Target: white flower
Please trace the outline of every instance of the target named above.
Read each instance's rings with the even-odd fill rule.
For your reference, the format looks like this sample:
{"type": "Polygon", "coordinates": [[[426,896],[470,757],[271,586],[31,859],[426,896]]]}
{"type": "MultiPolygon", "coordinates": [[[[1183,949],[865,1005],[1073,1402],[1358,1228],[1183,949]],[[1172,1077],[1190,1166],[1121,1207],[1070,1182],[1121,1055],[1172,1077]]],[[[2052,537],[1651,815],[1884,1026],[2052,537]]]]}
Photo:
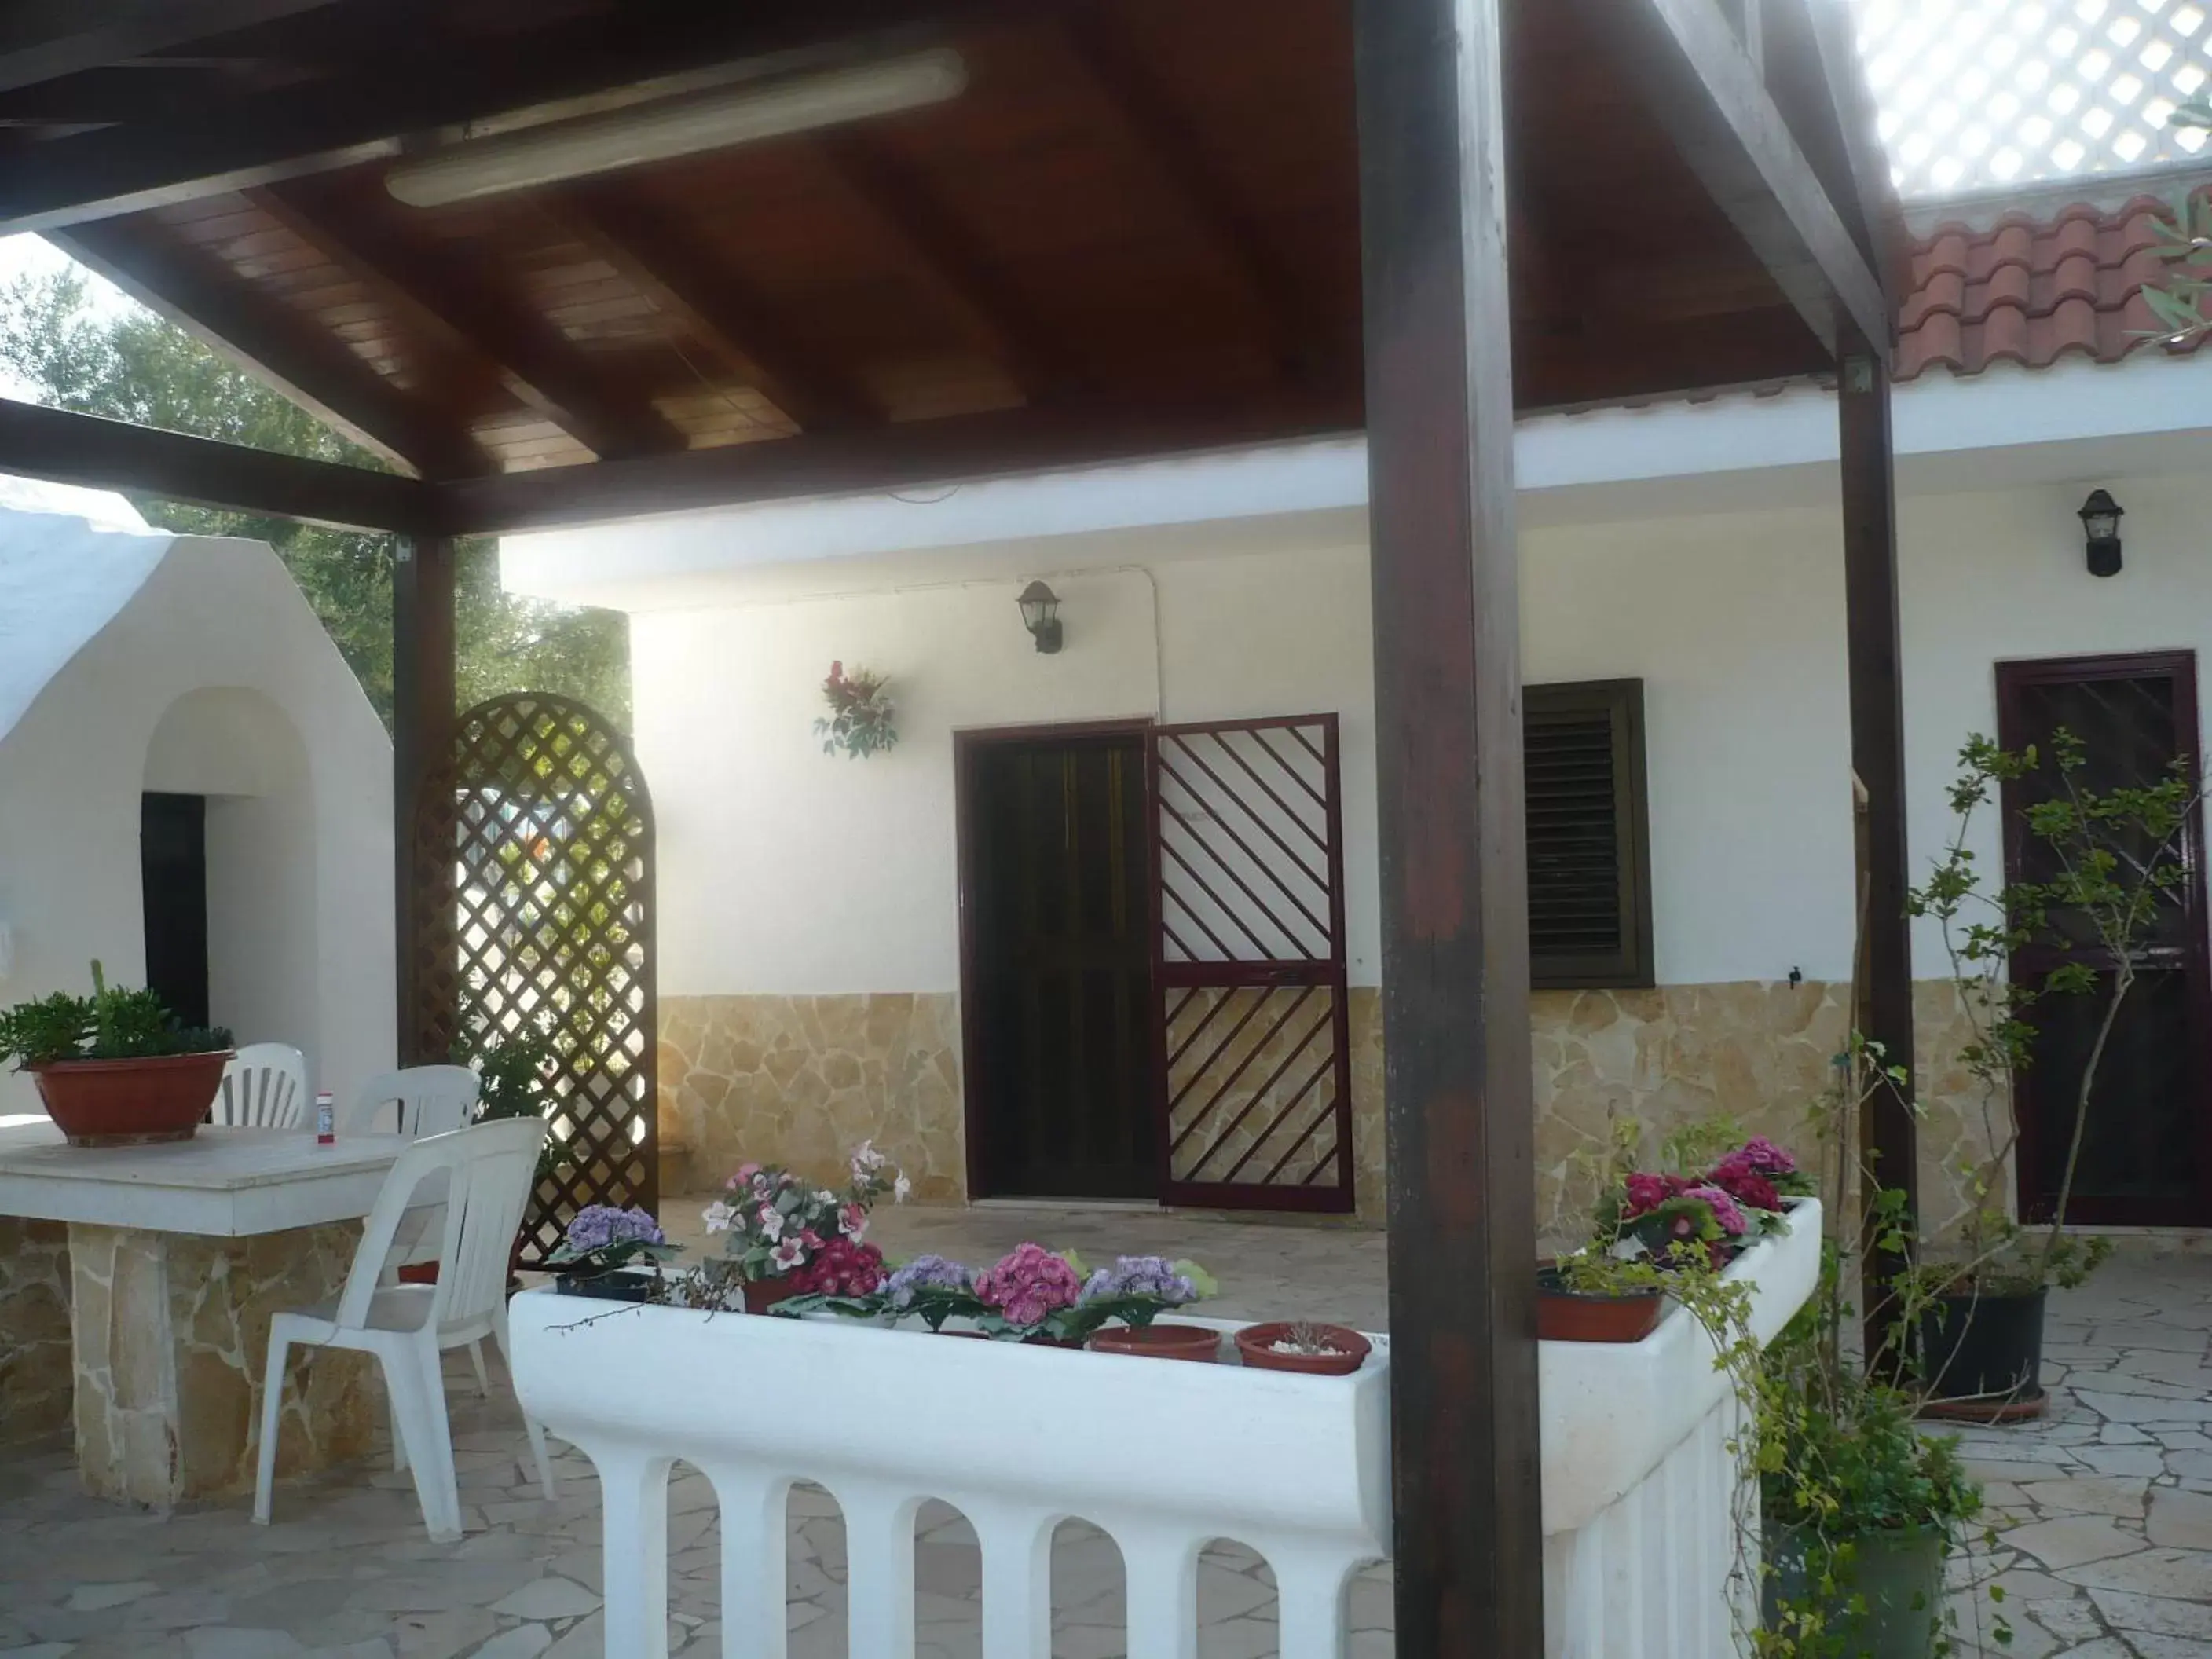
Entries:
{"type": "Polygon", "coordinates": [[[759,1231],[764,1241],[774,1243],[781,1238],[785,1229],[785,1218],[781,1212],[769,1206],[763,1206],[760,1212],[759,1231]]]}
{"type": "Polygon", "coordinates": [[[719,1200],[709,1205],[702,1213],[707,1233],[712,1235],[729,1231],[737,1213],[730,1206],[719,1200]]]}
{"type": "Polygon", "coordinates": [[[817,1191],[815,1196],[817,1203],[823,1206],[833,1207],[837,1204],[836,1194],[826,1189],[817,1191]]]}
{"type": "Polygon", "coordinates": [[[771,1261],[779,1268],[787,1272],[794,1269],[802,1264],[805,1255],[805,1248],[798,1239],[793,1237],[780,1244],[772,1255],[771,1261]]]}
{"type": "Polygon", "coordinates": [[[912,1182],[902,1173],[895,1181],[892,1190],[895,1202],[904,1203],[909,1196],[912,1189],[912,1182]]]}

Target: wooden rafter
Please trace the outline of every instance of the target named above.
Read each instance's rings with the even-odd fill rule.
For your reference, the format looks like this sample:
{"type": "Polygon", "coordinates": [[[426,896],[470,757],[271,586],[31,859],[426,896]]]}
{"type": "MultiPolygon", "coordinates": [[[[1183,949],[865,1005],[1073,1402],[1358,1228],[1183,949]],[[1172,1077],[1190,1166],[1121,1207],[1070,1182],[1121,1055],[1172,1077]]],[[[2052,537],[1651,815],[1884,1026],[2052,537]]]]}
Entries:
{"type": "Polygon", "coordinates": [[[134,222],[91,222],[49,237],[57,246],[265,380],[274,388],[360,445],[428,477],[464,476],[487,471],[488,458],[468,439],[354,355],[337,338],[279,306],[258,306],[207,256],[181,246],[159,245],[134,222]]]}
{"type": "Polygon", "coordinates": [[[1624,79],[1639,90],[1684,158],[1823,345],[1834,353],[1845,325],[1875,339],[1887,338],[1892,325],[1883,289],[1796,141],[1717,0],[1577,0],[1592,11],[1598,37],[1612,42],[1624,79]]]}
{"type": "Polygon", "coordinates": [[[492,291],[459,260],[428,239],[398,225],[397,214],[372,207],[361,195],[348,199],[342,211],[291,185],[274,185],[249,192],[250,199],[358,281],[442,349],[490,361],[513,392],[602,459],[683,448],[686,439],[646,398],[619,385],[606,384],[567,337],[526,304],[492,291]]]}
{"type": "Polygon", "coordinates": [[[1059,31],[1072,59],[1120,129],[1123,141],[1148,161],[1155,177],[1243,284],[1276,364],[1290,375],[1304,377],[1308,356],[1324,332],[1303,325],[1297,284],[1176,102],[1133,50],[1109,9],[1068,13],[1059,31]]]}
{"type": "Polygon", "coordinates": [[[1036,320],[1032,306],[1007,283],[975,234],[949,211],[927,181],[881,144],[856,128],[820,135],[812,144],[849,196],[873,217],[883,232],[897,244],[907,263],[959,314],[973,335],[989,345],[1009,375],[1031,403],[1048,401],[1081,385],[1088,377],[1053,331],[1036,320]]]}
{"type": "Polygon", "coordinates": [[[788,324],[690,225],[644,199],[633,188],[617,183],[572,187],[558,197],[558,210],[587,242],[659,311],[709,344],[729,367],[745,375],[803,430],[870,423],[882,417],[863,389],[793,346],[788,324]]]}
{"type": "Polygon", "coordinates": [[[429,485],[402,476],[309,459],[0,398],[0,471],[99,489],[128,490],[220,509],[360,528],[404,532],[420,528],[434,506],[429,485]]]}
{"type": "Polygon", "coordinates": [[[325,6],[332,0],[16,0],[0,15],[0,91],[52,80],[325,6]]]}

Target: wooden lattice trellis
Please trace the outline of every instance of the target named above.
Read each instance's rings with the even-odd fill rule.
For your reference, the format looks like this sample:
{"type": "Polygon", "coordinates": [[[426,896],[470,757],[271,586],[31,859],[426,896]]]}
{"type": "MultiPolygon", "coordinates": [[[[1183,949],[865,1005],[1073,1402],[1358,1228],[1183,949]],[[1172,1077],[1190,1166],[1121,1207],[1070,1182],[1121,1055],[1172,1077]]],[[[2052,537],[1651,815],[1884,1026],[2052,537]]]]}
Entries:
{"type": "Polygon", "coordinates": [[[657,1208],[656,1039],[652,806],[645,781],[623,738],[581,702],[548,694],[522,693],[489,700],[459,718],[449,774],[426,785],[416,818],[418,868],[432,875],[415,896],[419,1005],[414,1011],[416,1051],[427,1054],[479,1053],[487,1044],[535,1038],[547,1045],[554,1103],[549,1111],[552,1157],[524,1225],[523,1263],[536,1266],[578,1207],[592,1203],[657,1208]]]}

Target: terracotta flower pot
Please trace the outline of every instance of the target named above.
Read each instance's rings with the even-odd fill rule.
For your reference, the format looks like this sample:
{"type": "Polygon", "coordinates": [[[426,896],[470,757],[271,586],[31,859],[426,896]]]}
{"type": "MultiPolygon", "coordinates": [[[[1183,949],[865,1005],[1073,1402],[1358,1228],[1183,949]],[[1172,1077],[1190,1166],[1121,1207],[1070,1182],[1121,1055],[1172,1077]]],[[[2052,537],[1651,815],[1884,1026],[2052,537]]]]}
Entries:
{"type": "Polygon", "coordinates": [[[1315,1354],[1278,1352],[1273,1345],[1289,1339],[1294,1325],[1285,1321],[1249,1326],[1234,1334],[1241,1363],[1248,1368],[1324,1376],[1346,1376],[1360,1370],[1372,1347],[1366,1336],[1348,1328],[1330,1324],[1311,1325],[1312,1332],[1332,1348],[1330,1352],[1315,1354]]]}
{"type": "Polygon", "coordinates": [[[208,1115],[232,1053],[221,1052],[127,1060],[58,1061],[29,1068],[51,1117],[74,1146],[127,1146],[188,1140],[208,1115]]]}
{"type": "Polygon", "coordinates": [[[761,1279],[745,1281],[743,1285],[743,1297],[746,1311],[750,1314],[765,1314],[782,1302],[801,1293],[792,1286],[790,1275],[785,1274],[761,1279]]]}
{"type": "Polygon", "coordinates": [[[1640,1341],[1656,1328],[1663,1308],[1663,1297],[1657,1290],[1618,1296],[1579,1291],[1565,1288],[1554,1268],[1539,1270],[1538,1333],[1540,1340],[1622,1344],[1640,1341]]]}
{"type": "Polygon", "coordinates": [[[1220,1333],[1210,1328],[1171,1322],[1158,1322],[1142,1328],[1123,1326],[1104,1327],[1091,1334],[1086,1345],[1091,1351],[1211,1364],[1218,1359],[1220,1333]]]}

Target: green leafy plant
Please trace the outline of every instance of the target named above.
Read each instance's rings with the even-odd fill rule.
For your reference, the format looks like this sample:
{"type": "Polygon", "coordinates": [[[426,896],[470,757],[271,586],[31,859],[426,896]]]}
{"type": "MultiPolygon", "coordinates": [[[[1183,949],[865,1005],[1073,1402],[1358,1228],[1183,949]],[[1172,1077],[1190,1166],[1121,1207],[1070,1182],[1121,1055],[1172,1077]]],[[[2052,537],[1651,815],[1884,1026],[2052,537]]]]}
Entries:
{"type": "Polygon", "coordinates": [[[23,1069],[75,1060],[112,1060],[222,1052],[233,1047],[232,1033],[222,1028],[184,1027],[155,991],[109,987],[100,961],[90,963],[94,990],[89,998],[60,991],[0,1012],[0,1057],[23,1069]]]}
{"type": "Polygon", "coordinates": [[[2097,791],[2086,786],[2086,746],[2061,727],[2045,754],[2032,747],[2013,753],[1976,734],[1960,750],[1959,775],[1949,793],[1955,828],[1927,879],[1908,895],[1909,914],[1937,921],[1970,1034],[1958,1057],[1978,1085],[1985,1151],[1966,1171],[1975,1206],[1923,1271],[1942,1282],[2000,1290],[2078,1285],[2109,1253],[2109,1240],[2077,1238],[2064,1231],[2095,1084],[2117,1018],[2138,979],[2142,947],[2161,920],[2179,903],[2189,872],[2188,830],[2203,793],[2185,757],[2153,783],[2097,791]],[[2008,1175],[2021,1139],[2016,1091],[2035,1054],[2037,1006],[2053,996],[2094,998],[2098,1012],[2094,1038],[2074,1086],[2063,1162],[2050,1223],[2033,1236],[2025,1235],[2004,1203],[2008,1175]],[[2022,827],[2051,872],[2047,880],[2011,880],[1990,891],[1970,844],[1976,817],[2008,785],[2039,779],[2050,793],[2023,810],[2022,827]],[[2059,965],[2034,982],[2011,976],[2014,955],[2038,944],[2057,951],[2059,965]]]}
{"type": "MultiPolygon", "coordinates": [[[[2212,198],[2185,188],[2172,200],[2170,217],[2158,224],[2163,238],[2157,251],[2172,269],[2164,283],[2146,284],[2142,295],[2160,326],[2142,332],[2142,337],[2162,339],[2174,345],[2188,344],[2212,331],[2212,316],[2206,308],[2212,297],[2212,198]]],[[[2186,102],[2174,112],[2170,125],[2179,130],[2212,130],[2212,99],[2186,102]]]]}
{"type": "Polygon", "coordinates": [[[824,754],[842,753],[856,759],[892,749],[898,741],[895,703],[890,693],[887,677],[860,668],[848,675],[842,661],[834,661],[822,688],[830,714],[816,720],[813,729],[822,739],[824,754]]]}

